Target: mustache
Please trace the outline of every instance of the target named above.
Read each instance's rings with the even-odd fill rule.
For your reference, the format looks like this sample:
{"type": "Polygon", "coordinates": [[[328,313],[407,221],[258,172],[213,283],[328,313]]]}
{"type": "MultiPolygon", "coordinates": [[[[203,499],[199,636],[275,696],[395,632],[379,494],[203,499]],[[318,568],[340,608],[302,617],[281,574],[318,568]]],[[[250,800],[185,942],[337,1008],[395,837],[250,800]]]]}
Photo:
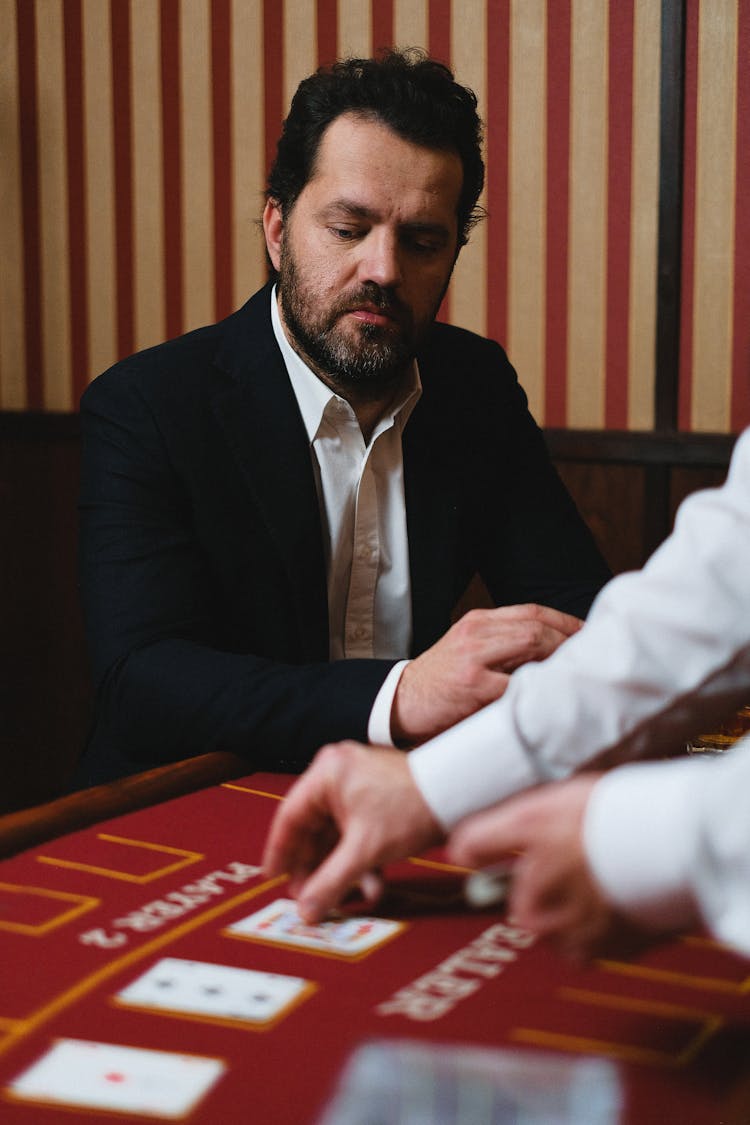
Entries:
{"type": "Polygon", "coordinates": [[[402,323],[406,323],[410,321],[409,311],[394,294],[373,282],[366,282],[356,290],[340,298],[336,305],[334,312],[335,316],[359,308],[363,305],[371,306],[378,311],[390,316],[402,323]]]}

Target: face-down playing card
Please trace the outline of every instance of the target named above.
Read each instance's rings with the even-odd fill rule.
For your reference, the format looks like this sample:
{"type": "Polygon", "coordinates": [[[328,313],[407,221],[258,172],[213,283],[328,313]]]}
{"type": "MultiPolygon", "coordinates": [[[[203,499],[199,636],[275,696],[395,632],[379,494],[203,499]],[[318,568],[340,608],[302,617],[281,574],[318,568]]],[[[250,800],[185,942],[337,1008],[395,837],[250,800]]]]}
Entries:
{"type": "Polygon", "coordinates": [[[168,1119],[180,1119],[190,1113],[225,1071],[225,1064],[218,1059],[83,1040],[60,1039],[39,1059],[12,1082],[6,1090],[10,1098],[49,1105],[117,1111],[168,1119]]]}
{"type": "Polygon", "coordinates": [[[281,898],[228,927],[225,933],[230,936],[262,941],[280,945],[297,947],[342,958],[357,958],[365,955],[406,928],[404,923],[383,918],[342,916],[313,925],[306,924],[300,918],[294,900],[281,898]]]}
{"type": "Polygon", "coordinates": [[[250,1026],[262,1027],[274,1022],[315,990],[315,985],[301,978],[224,965],[165,957],[115,996],[116,1003],[159,1012],[222,1022],[243,1023],[250,1026]]]}

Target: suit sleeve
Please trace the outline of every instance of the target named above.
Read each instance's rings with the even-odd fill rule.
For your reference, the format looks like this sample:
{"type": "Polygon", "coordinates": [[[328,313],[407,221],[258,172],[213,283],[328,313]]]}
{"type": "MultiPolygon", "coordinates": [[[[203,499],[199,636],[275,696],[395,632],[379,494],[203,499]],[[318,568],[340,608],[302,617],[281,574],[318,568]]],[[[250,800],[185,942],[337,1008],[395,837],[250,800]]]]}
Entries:
{"type": "Polygon", "coordinates": [[[482,577],[497,604],[541,603],[584,618],[598,592],[612,575],[592,536],[551,461],[542,432],[529,411],[526,396],[504,352],[496,344],[489,344],[491,362],[486,369],[489,375],[486,405],[474,411],[478,450],[485,450],[491,480],[477,479],[476,489],[485,513],[475,523],[485,531],[480,553],[482,577]]]}
{"type": "Polygon", "coordinates": [[[80,780],[94,783],[157,764],[219,749],[245,756],[254,768],[299,771],[324,742],[347,737],[366,740],[369,709],[393,662],[372,660],[301,663],[253,651],[252,645],[226,644],[226,630],[217,628],[216,577],[196,530],[191,493],[171,459],[171,451],[155,413],[134,380],[115,376],[97,380],[83,397],[81,415],[83,444],[81,492],[80,581],[91,667],[96,691],[94,724],[80,780]]]}

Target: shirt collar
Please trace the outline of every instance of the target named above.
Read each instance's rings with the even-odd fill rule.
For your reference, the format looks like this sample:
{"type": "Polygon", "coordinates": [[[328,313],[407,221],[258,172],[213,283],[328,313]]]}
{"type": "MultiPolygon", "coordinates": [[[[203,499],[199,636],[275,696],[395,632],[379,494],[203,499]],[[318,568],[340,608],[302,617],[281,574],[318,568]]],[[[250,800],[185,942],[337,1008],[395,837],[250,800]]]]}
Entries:
{"type": "MultiPolygon", "coordinates": [[[[346,401],[319,379],[289,343],[282,324],[278,307],[277,286],[273,285],[271,293],[271,319],[273,331],[284,361],[310,443],[317,437],[326,409],[332,401],[346,401]]],[[[422,392],[422,387],[416,358],[410,366],[408,377],[402,391],[375,430],[380,431],[386,423],[395,423],[397,419],[403,429],[422,392]]]]}

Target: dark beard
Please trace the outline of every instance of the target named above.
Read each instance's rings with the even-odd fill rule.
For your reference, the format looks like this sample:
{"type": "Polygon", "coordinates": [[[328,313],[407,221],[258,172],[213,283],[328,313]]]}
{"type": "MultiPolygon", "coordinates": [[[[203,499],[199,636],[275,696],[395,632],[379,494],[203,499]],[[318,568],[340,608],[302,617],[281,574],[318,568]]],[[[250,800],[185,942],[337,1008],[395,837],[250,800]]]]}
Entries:
{"type": "Polygon", "coordinates": [[[356,291],[349,293],[317,320],[299,284],[297,272],[292,256],[282,248],[278,283],[285,325],[292,337],[295,348],[312,369],[328,384],[341,391],[344,397],[352,396],[364,401],[375,401],[390,395],[402,378],[416,351],[416,343],[411,314],[392,295],[373,282],[367,282],[356,291]],[[341,314],[363,303],[374,306],[396,319],[395,327],[385,327],[364,323],[359,325],[356,338],[346,335],[340,330],[338,322],[341,314]]]}

